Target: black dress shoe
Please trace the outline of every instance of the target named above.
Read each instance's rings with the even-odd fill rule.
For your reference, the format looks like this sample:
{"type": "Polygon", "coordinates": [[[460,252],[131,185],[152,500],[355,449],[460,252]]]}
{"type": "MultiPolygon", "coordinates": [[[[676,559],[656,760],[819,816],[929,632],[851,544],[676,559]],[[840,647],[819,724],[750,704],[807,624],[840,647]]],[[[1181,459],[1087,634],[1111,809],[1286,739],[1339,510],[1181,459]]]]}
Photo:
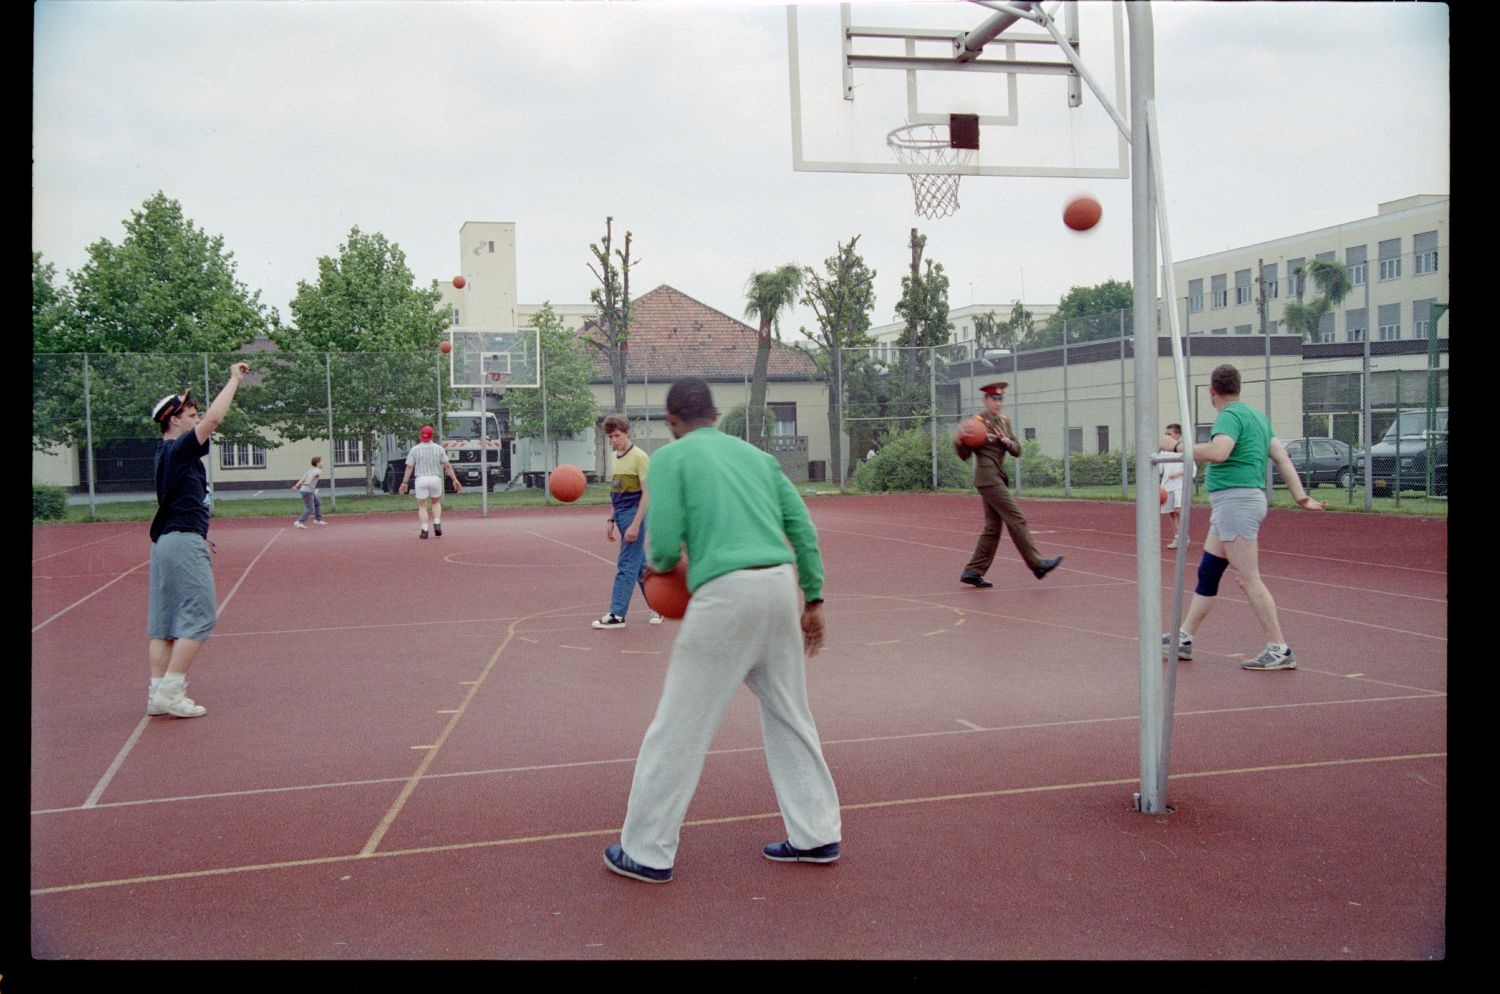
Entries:
{"type": "Polygon", "coordinates": [[[1044,560],[1032,570],[1037,579],[1042,579],[1062,562],[1064,557],[1059,556],[1049,559],[1044,560]]]}
{"type": "Polygon", "coordinates": [[[994,587],[992,583],[979,574],[971,571],[966,571],[961,574],[960,579],[962,583],[968,584],[978,588],[985,588],[994,587]]]}

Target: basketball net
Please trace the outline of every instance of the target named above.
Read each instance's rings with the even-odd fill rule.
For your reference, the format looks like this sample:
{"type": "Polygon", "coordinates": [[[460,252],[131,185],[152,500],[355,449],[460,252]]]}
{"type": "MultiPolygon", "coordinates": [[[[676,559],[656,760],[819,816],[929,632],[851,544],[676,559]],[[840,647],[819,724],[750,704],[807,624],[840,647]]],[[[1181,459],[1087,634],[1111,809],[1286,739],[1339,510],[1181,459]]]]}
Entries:
{"type": "MultiPolygon", "coordinates": [[[[948,136],[949,128],[947,124],[917,124],[896,128],[888,134],[887,143],[901,163],[908,166],[941,165],[968,165],[974,150],[951,147],[948,136]]],[[[959,174],[913,172],[909,174],[913,189],[916,215],[932,219],[948,217],[958,209],[959,174]]]]}

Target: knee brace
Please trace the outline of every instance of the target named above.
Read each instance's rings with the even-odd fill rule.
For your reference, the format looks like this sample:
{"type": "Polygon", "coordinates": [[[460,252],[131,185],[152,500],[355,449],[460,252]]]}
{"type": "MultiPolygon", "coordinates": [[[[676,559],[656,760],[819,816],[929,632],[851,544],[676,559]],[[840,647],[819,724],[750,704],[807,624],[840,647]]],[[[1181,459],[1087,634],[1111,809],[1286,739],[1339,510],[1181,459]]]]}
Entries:
{"type": "Polygon", "coordinates": [[[1198,573],[1198,583],[1194,593],[1207,597],[1212,597],[1217,595],[1219,584],[1223,574],[1228,567],[1229,563],[1227,559],[1205,552],[1199,566],[1198,573]]]}

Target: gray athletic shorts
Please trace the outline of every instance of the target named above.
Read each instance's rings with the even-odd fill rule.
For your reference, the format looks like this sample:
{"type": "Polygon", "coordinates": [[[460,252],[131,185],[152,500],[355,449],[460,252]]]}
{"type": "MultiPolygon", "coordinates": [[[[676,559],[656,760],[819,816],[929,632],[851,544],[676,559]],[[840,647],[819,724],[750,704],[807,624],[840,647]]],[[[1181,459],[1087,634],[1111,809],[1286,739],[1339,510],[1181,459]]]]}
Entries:
{"type": "Polygon", "coordinates": [[[1267,513],[1267,503],[1264,491],[1258,488],[1230,488],[1209,493],[1211,509],[1210,528],[1223,541],[1230,541],[1238,538],[1257,539],[1259,528],[1267,513]]]}
{"type": "Polygon", "coordinates": [[[216,598],[209,545],[204,537],[192,532],[170,532],[161,535],[153,546],[150,561],[150,584],[147,632],[148,638],[172,640],[181,638],[196,641],[206,640],[216,625],[216,598]]]}

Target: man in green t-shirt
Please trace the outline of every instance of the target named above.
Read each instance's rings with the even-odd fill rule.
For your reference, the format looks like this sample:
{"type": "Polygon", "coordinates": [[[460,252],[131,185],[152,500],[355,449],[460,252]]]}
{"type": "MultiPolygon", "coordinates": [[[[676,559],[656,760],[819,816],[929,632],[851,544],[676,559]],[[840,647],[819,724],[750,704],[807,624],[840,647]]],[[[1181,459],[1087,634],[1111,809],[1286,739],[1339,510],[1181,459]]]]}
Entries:
{"type": "MultiPolygon", "coordinates": [[[[1246,670],[1296,669],[1295,657],[1283,638],[1274,601],[1258,570],[1258,530],[1268,511],[1264,488],[1268,459],[1274,462],[1298,505],[1308,510],[1323,510],[1327,505],[1306,494],[1294,466],[1263,413],[1239,401],[1242,380],[1236,367],[1223,363],[1210,374],[1209,397],[1217,413],[1209,442],[1193,445],[1193,461],[1207,464],[1205,479],[1211,505],[1210,526],[1198,572],[1198,583],[1179,635],[1178,659],[1191,660],[1194,633],[1213,607],[1223,572],[1232,565],[1266,636],[1268,644],[1259,656],[1242,664],[1246,670]]],[[[1170,651],[1171,633],[1163,636],[1164,651],[1170,651]]]]}
{"type": "Polygon", "coordinates": [[[804,658],[821,648],[824,629],[822,602],[823,567],[815,528],[804,503],[774,457],[714,428],[718,416],[708,385],[699,378],[683,378],[667,394],[667,422],[675,440],[654,453],[648,485],[651,519],[647,540],[647,565],[658,573],[671,570],[686,552],[688,589],[693,593],[672,651],[660,702],[640,748],[620,840],[603,851],[606,864],[612,872],[646,882],[665,883],[671,879],[681,824],[695,791],[713,734],[742,682],[759,700],[766,761],[787,833],[787,839],[764,846],[762,855],[777,862],[833,863],[840,856],[841,820],[839,802],[808,704],[804,658]]]}

